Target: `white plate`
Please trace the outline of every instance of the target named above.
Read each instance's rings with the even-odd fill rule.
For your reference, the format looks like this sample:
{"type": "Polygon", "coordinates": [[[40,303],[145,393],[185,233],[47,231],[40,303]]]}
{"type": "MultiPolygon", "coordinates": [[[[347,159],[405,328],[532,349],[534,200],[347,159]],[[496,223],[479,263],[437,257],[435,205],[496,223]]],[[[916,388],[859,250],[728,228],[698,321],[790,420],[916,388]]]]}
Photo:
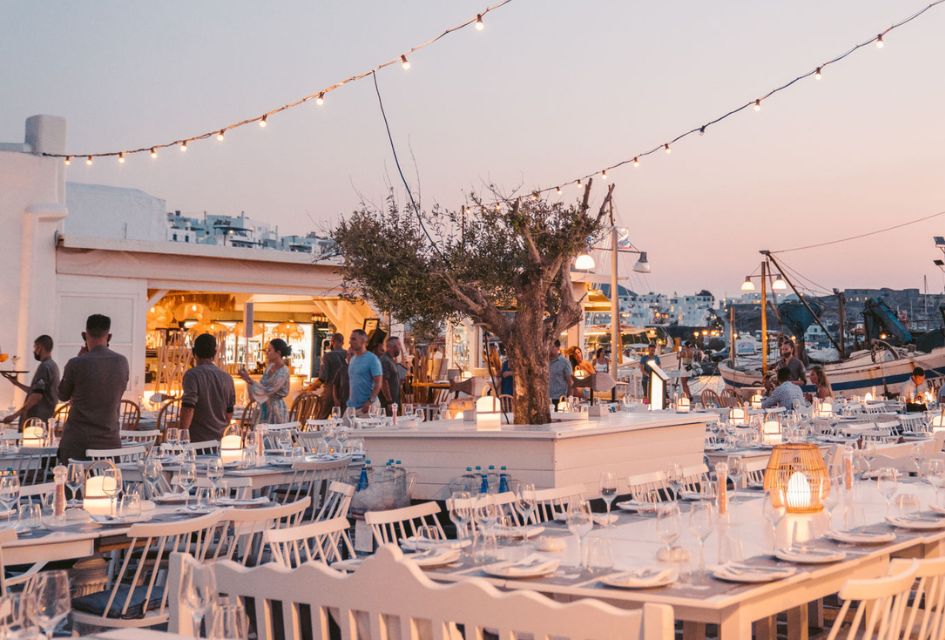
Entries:
{"type": "Polygon", "coordinates": [[[642,502],[634,500],[617,502],[616,505],[619,509],[627,511],[633,511],[643,513],[651,513],[656,512],[661,503],[654,503],[642,502]]]}
{"type": "Polygon", "coordinates": [[[932,516],[928,516],[923,519],[913,519],[889,516],[885,520],[895,526],[906,529],[915,530],[937,530],[945,528],[945,517],[939,518],[932,516]]]}
{"type": "Polygon", "coordinates": [[[828,551],[815,549],[787,548],[780,548],[775,553],[775,557],[781,560],[801,564],[823,564],[837,562],[846,558],[846,553],[843,551],[828,551]]]}
{"type": "Polygon", "coordinates": [[[542,558],[531,563],[532,557],[515,562],[502,562],[486,566],[482,568],[483,572],[493,577],[518,579],[523,578],[530,578],[546,576],[556,571],[560,565],[560,560],[554,559],[546,559],[542,558]]]}
{"type": "Polygon", "coordinates": [[[523,527],[496,527],[492,530],[498,538],[529,539],[539,535],[545,531],[545,527],[540,525],[530,525],[523,527]]]}
{"type": "Polygon", "coordinates": [[[102,526],[125,526],[150,521],[152,517],[151,514],[142,514],[135,516],[99,516],[95,515],[91,516],[93,522],[102,526]]]}
{"type": "Polygon", "coordinates": [[[780,567],[776,568],[760,567],[756,568],[738,563],[717,566],[712,569],[712,574],[717,578],[724,581],[747,583],[763,583],[783,579],[792,576],[796,573],[796,567],[780,567]]]}
{"type": "Polygon", "coordinates": [[[435,540],[424,538],[419,538],[412,537],[401,540],[400,547],[407,551],[412,551],[432,549],[461,549],[471,545],[471,540],[467,539],[451,540],[435,540]]]}
{"type": "Polygon", "coordinates": [[[889,543],[895,541],[896,537],[895,533],[891,532],[883,533],[871,533],[843,531],[828,531],[826,536],[838,542],[850,544],[857,544],[868,545],[889,543]]]}
{"type": "Polygon", "coordinates": [[[266,506],[270,505],[270,499],[267,497],[261,497],[257,498],[247,498],[243,499],[225,498],[221,498],[217,500],[217,506],[236,507],[253,507],[266,506]]]}
{"type": "Polygon", "coordinates": [[[439,567],[450,564],[456,561],[460,558],[461,551],[459,549],[439,548],[432,548],[417,553],[407,554],[403,557],[413,560],[422,568],[428,568],[439,567]]]}
{"type": "Polygon", "coordinates": [[[611,587],[627,589],[642,589],[660,587],[674,583],[678,578],[677,570],[657,567],[646,567],[639,569],[613,574],[601,578],[600,582],[611,587]]]}
{"type": "Polygon", "coordinates": [[[150,499],[155,503],[165,505],[181,505],[187,503],[187,498],[186,494],[171,493],[154,496],[150,499]]]}

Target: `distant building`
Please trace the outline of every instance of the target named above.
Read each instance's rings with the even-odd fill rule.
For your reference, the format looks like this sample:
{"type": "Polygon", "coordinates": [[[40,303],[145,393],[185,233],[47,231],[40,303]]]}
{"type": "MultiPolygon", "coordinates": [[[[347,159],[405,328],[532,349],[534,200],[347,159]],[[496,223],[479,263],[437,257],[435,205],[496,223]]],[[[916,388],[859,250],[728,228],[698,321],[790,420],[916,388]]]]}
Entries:
{"type": "Polygon", "coordinates": [[[295,235],[279,236],[278,227],[250,218],[243,211],[237,216],[204,213],[200,216],[185,215],[178,210],[166,214],[167,221],[166,240],[173,242],[261,249],[268,249],[310,254],[314,257],[324,256],[332,252],[335,245],[331,239],[322,237],[312,232],[304,236],[295,235]]]}

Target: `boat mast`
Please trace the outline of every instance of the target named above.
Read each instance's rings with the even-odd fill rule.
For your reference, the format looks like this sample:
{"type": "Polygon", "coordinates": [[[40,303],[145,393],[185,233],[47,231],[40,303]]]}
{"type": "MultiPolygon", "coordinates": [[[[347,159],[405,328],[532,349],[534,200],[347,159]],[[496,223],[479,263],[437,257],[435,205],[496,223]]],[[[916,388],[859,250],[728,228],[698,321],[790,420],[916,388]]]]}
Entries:
{"type": "MultiPolygon", "coordinates": [[[[767,273],[767,258],[761,262],[761,318],[762,362],[762,381],[764,381],[767,375],[768,361],[767,311],[767,283],[766,279],[767,273]]],[[[761,254],[766,254],[766,251],[762,251],[761,254]]]]}
{"type": "Polygon", "coordinates": [[[844,334],[845,332],[845,296],[843,292],[835,288],[833,293],[837,296],[838,302],[838,307],[839,333],[838,337],[839,349],[838,349],[840,358],[841,360],[846,359],[844,334]]]}
{"type": "Polygon", "coordinates": [[[734,304],[730,304],[729,309],[730,339],[730,365],[734,370],[736,363],[736,345],[737,333],[735,327],[735,311],[734,304]]]}

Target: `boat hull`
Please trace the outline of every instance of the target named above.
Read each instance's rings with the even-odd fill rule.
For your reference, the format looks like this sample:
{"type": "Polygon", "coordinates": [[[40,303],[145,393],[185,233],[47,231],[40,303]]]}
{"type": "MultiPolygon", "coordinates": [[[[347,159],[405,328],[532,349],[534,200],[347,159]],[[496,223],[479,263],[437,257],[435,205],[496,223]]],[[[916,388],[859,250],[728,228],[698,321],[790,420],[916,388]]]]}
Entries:
{"type": "MultiPolygon", "coordinates": [[[[898,393],[901,387],[910,377],[913,369],[918,366],[924,368],[928,380],[945,378],[945,347],[939,347],[928,353],[917,353],[904,357],[874,362],[867,352],[843,362],[823,365],[834,395],[839,397],[861,395],[867,392],[880,393],[898,393]]],[[[727,363],[720,363],[719,372],[727,386],[738,388],[761,386],[760,370],[744,370],[734,369],[727,363]]]]}

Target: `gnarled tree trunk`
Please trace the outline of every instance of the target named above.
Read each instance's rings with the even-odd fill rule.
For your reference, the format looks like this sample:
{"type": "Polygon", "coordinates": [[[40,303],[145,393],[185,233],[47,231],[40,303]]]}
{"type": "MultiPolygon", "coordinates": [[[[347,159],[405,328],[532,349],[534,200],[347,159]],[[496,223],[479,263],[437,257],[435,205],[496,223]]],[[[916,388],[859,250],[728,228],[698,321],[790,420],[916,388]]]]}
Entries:
{"type": "Polygon", "coordinates": [[[514,380],[514,398],[513,402],[514,420],[515,424],[545,424],[551,422],[549,387],[549,359],[550,343],[545,339],[544,322],[544,304],[537,300],[522,300],[520,304],[515,323],[506,338],[505,345],[514,380]]]}

